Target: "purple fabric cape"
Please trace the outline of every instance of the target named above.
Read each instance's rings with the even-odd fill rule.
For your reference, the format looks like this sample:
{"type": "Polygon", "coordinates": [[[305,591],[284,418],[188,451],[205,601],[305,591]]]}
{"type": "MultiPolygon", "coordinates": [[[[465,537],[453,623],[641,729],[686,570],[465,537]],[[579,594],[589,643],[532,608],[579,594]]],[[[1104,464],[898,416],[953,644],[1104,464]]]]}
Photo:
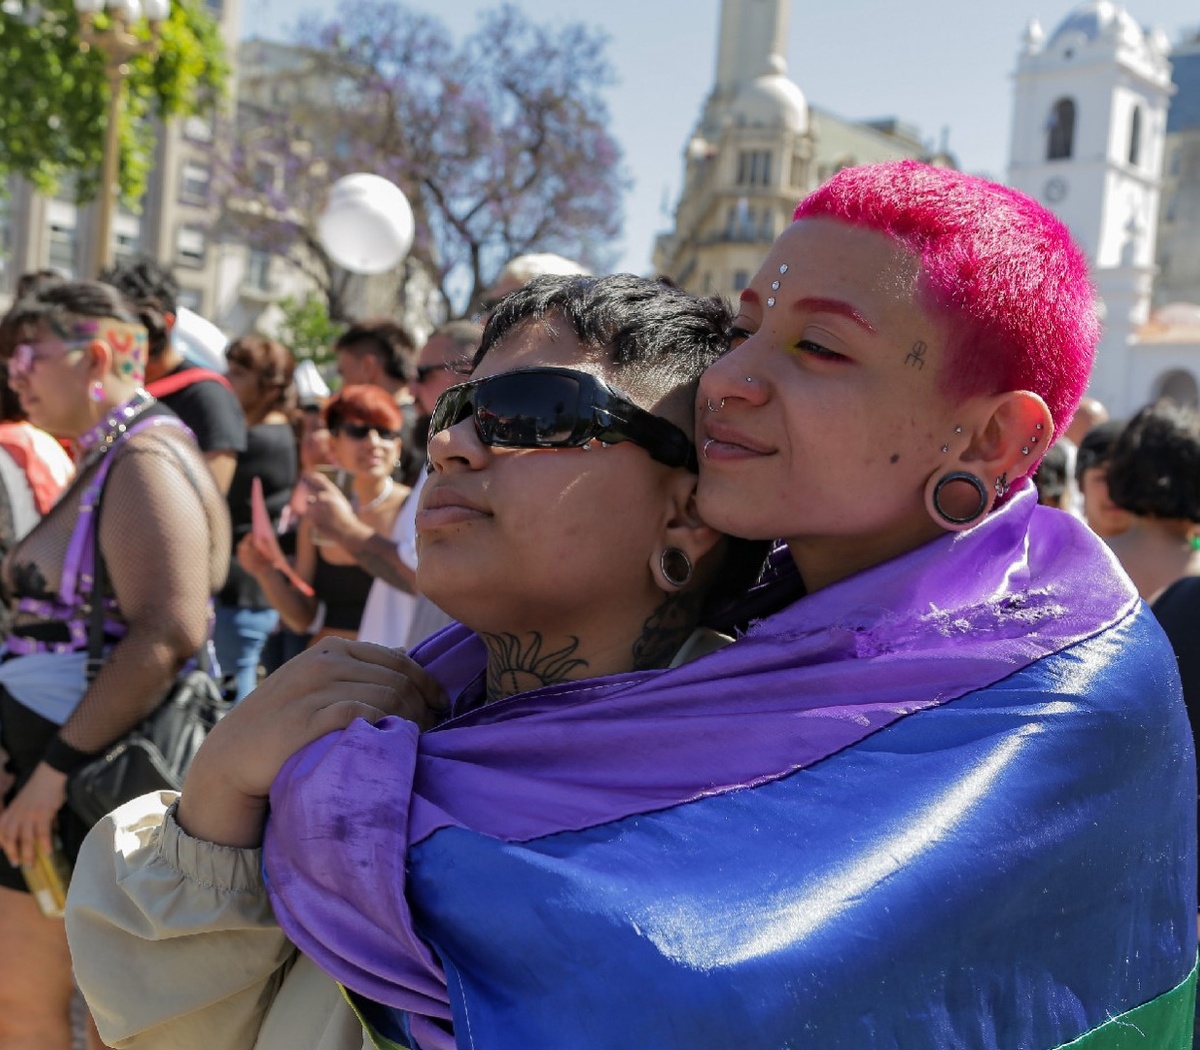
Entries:
{"type": "MultiPolygon", "coordinates": [[[[906,715],[939,705],[991,684],[1111,625],[1134,610],[1139,598],[1107,548],[1080,523],[1063,512],[1039,508],[1030,487],[972,530],[944,538],[797,601],[781,612],[756,623],[734,644],[679,668],[567,683],[512,697],[457,717],[423,736],[401,719],[357,723],[308,746],[286,763],[273,786],[263,863],[276,916],[293,941],[347,988],[412,1014],[413,1034],[423,1046],[451,1046],[453,1041],[422,1018],[450,1018],[445,978],[426,942],[414,931],[405,892],[407,851],[442,828],[460,826],[506,841],[526,841],[563,830],[577,830],[779,778],[832,755],[906,715]]],[[[483,669],[484,648],[473,634],[457,624],[439,634],[415,654],[455,695],[483,669]]]]}

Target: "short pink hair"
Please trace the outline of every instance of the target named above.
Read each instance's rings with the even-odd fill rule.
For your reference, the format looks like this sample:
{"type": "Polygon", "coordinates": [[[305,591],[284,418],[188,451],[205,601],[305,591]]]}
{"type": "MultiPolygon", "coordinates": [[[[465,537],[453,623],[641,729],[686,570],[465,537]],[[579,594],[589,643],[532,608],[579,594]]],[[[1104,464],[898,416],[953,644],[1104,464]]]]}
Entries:
{"type": "Polygon", "coordinates": [[[922,268],[920,291],[927,309],[949,323],[949,358],[939,377],[946,392],[960,397],[1025,389],[1041,395],[1051,412],[1057,434],[1065,430],[1085,390],[1101,329],[1086,258],[1059,219],[1027,196],[989,180],[910,160],[845,169],[799,203],[793,219],[825,217],[882,232],[918,257],[922,268]]]}

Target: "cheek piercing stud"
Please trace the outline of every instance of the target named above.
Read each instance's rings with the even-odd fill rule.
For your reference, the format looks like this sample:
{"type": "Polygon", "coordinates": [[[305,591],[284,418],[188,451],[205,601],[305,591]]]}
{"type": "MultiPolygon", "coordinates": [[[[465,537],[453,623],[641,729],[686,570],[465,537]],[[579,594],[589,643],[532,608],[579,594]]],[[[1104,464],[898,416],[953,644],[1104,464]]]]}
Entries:
{"type": "Polygon", "coordinates": [[[941,447],[941,453],[949,453],[949,445],[944,443],[941,447]]]}

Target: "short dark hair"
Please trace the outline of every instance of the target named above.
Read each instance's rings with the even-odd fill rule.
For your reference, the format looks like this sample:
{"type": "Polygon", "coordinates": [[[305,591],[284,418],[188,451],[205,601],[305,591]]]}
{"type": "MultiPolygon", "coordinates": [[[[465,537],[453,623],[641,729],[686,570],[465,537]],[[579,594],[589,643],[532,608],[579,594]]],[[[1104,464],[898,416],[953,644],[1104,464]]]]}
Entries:
{"type": "Polygon", "coordinates": [[[1075,462],[1075,478],[1077,483],[1081,482],[1085,471],[1094,467],[1103,466],[1109,459],[1115,442],[1126,425],[1126,421],[1122,419],[1112,419],[1096,425],[1089,430],[1080,441],[1075,462]]]}
{"type": "Polygon", "coordinates": [[[1039,502],[1045,505],[1058,506],[1066,489],[1068,465],[1068,455],[1064,445],[1057,441],[1047,451],[1037,466],[1033,479],[1038,494],[1039,502]]]}
{"type": "Polygon", "coordinates": [[[1161,401],[1142,409],[1131,419],[1114,444],[1107,466],[1107,480],[1110,497],[1119,506],[1139,516],[1200,522],[1200,412],[1168,401],[1161,401]]]}
{"type": "Polygon", "coordinates": [[[387,375],[402,382],[409,382],[413,374],[413,361],[416,351],[416,342],[406,327],[390,318],[376,318],[355,322],[337,338],[333,346],[334,352],[344,350],[352,353],[369,352],[375,354],[381,361],[387,375]]]}
{"type": "Polygon", "coordinates": [[[100,276],[100,281],[116,288],[126,296],[137,310],[141,322],[147,331],[149,339],[149,356],[153,359],[161,356],[168,347],[170,334],[165,315],[175,316],[178,309],[178,283],[172,272],[151,257],[142,256],[130,261],[117,263],[105,270],[100,276]]]}
{"type": "Polygon", "coordinates": [[[490,316],[473,364],[477,365],[495,345],[521,325],[533,322],[551,323],[560,318],[567,323],[581,344],[606,363],[615,381],[637,399],[655,402],[678,392],[692,399],[701,373],[728,349],[732,317],[726,302],[718,296],[700,297],[657,280],[626,274],[603,276],[574,275],[534,277],[522,288],[505,297],[490,316]]]}
{"type": "Polygon", "coordinates": [[[28,325],[47,325],[64,337],[68,334],[67,319],[71,317],[86,318],[107,318],[133,324],[139,323],[139,317],[134,308],[115,287],[96,281],[62,281],[44,285],[34,293],[15,303],[0,323],[5,335],[3,342],[7,345],[20,327],[28,325]]]}

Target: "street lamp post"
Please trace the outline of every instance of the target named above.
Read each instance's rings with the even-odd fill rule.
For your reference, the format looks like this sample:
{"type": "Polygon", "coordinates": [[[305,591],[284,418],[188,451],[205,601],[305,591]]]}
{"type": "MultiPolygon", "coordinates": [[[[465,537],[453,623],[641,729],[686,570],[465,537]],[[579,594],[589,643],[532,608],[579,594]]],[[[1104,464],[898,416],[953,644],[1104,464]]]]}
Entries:
{"type": "Polygon", "coordinates": [[[113,218],[117,191],[120,148],[120,120],[125,77],[130,73],[128,62],[138,54],[152,53],[157,49],[159,25],[169,14],[169,0],[73,0],[80,24],[80,49],[86,52],[94,47],[104,55],[109,93],[100,188],[97,203],[93,276],[97,276],[111,263],[113,218]],[[140,39],[130,30],[144,14],[153,34],[148,42],[140,39]],[[94,16],[104,11],[109,15],[108,25],[102,29],[97,27],[94,16]]]}

